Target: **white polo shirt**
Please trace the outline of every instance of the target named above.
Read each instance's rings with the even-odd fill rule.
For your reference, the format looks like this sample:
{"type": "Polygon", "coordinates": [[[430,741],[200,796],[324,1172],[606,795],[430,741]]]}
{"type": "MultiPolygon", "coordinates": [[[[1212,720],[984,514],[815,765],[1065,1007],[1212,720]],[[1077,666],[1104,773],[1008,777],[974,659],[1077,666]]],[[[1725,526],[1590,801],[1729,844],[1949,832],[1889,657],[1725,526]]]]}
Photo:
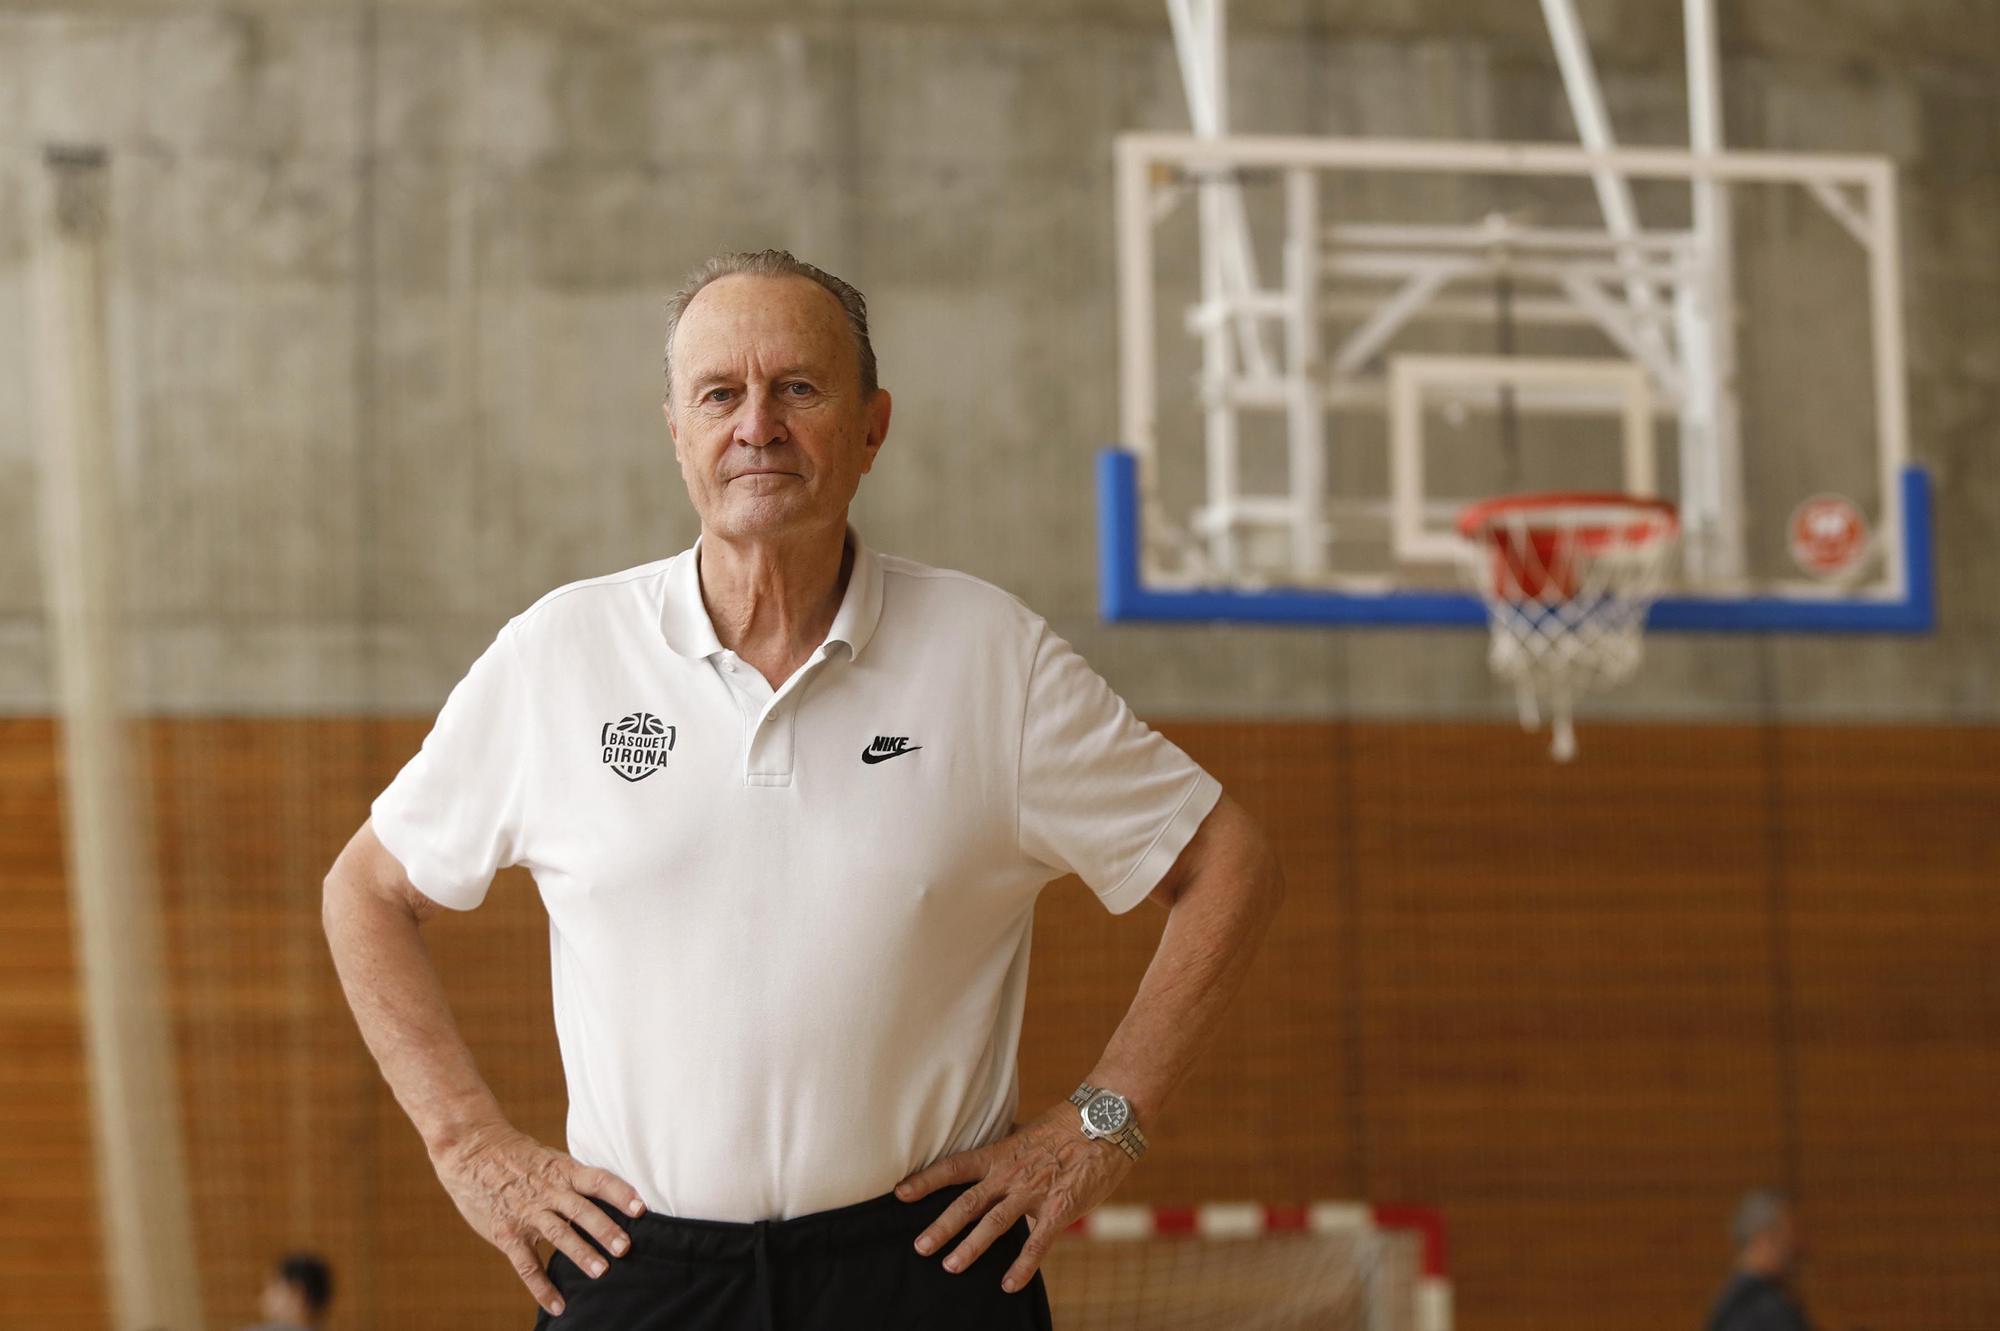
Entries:
{"type": "Polygon", "coordinates": [[[918,1166],[1005,1135],[1018,1106],[1017,1059],[1035,898],[1050,879],[1074,872],[1113,913],[1132,909],[1157,884],[1221,794],[1216,781],[1140,720],[1048,625],[1008,593],[973,577],[867,551],[850,529],[851,578],[825,643],[777,690],[719,643],[699,593],[696,547],[674,557],[557,589],[509,622],[450,694],[420,751],[373,802],[373,829],[422,893],[449,908],[476,907],[500,866],[527,865],[549,913],[554,1012],[569,1095],[568,1151],[629,1181],[658,1213],[732,1221],[793,1217],[877,1197],[918,1166]]]}

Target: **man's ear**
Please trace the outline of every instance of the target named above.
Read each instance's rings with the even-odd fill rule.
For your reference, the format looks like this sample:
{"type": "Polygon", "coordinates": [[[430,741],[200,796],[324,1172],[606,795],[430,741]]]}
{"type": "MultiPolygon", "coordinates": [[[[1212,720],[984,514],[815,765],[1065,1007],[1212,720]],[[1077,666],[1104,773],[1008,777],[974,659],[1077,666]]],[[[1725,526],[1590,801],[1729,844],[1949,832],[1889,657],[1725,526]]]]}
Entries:
{"type": "Polygon", "coordinates": [[[868,430],[864,445],[865,449],[864,474],[870,471],[889,430],[893,404],[890,393],[885,389],[878,388],[868,404],[868,430]]]}
{"type": "Polygon", "coordinates": [[[670,438],[674,447],[674,452],[678,462],[680,458],[677,424],[673,410],[671,400],[662,402],[662,408],[669,428],[670,438]]]}

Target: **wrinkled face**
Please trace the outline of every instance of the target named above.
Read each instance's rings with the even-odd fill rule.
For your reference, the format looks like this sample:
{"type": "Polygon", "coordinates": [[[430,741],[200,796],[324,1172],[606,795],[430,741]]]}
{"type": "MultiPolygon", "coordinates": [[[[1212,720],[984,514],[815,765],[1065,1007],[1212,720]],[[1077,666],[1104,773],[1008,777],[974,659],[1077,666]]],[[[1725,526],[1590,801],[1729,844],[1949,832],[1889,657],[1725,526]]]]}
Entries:
{"type": "Polygon", "coordinates": [[[890,400],[885,390],[865,397],[860,386],[859,348],[838,301],[815,282],[802,277],[735,275],[716,280],[701,290],[684,310],[673,341],[671,398],[665,408],[684,482],[706,532],[725,538],[771,537],[843,524],[862,475],[869,471],[889,426],[890,400]]]}

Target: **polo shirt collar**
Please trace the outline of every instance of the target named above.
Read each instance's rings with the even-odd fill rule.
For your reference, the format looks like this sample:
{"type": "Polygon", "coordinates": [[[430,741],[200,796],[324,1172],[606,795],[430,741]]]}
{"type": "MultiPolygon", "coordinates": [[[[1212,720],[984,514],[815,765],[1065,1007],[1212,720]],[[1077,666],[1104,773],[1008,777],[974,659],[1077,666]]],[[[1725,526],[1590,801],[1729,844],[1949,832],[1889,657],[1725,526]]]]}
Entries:
{"type": "Polygon", "coordinates": [[[871,638],[878,624],[882,607],[884,574],[878,557],[862,541],[857,531],[850,524],[846,529],[846,540],[853,553],[852,565],[842,601],[825,641],[846,643],[851,658],[858,657],[871,638]]]}
{"type": "MultiPolygon", "coordinates": [[[[692,659],[704,659],[724,650],[706,610],[699,583],[698,564],[701,537],[692,547],[670,563],[661,622],[667,643],[677,654],[692,659]]],[[[826,643],[844,642],[851,657],[858,657],[872,637],[880,617],[883,595],[883,570],[878,556],[864,544],[852,525],[847,526],[845,540],[854,557],[842,601],[826,637],[826,643]]]]}
{"type": "Polygon", "coordinates": [[[669,566],[662,617],[662,626],[668,646],[678,654],[689,659],[704,659],[723,650],[703,603],[698,576],[698,554],[701,542],[699,536],[694,545],[674,559],[669,566]]]}

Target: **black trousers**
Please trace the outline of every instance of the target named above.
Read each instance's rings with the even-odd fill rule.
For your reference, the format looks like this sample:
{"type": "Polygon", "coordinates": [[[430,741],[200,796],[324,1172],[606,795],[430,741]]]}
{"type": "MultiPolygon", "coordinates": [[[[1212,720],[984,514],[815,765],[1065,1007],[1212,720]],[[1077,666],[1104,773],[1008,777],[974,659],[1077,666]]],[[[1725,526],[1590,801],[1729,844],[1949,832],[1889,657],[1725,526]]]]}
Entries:
{"type": "Polygon", "coordinates": [[[914,1240],[965,1188],[957,1184],[910,1204],[889,1194],[847,1207],[786,1220],[739,1223],[684,1219],[650,1214],[634,1219],[598,1203],[621,1223],[632,1243],[624,1257],[608,1258],[607,1273],[593,1280],[560,1251],[552,1255],[547,1272],[565,1300],[561,1318],[540,1314],[535,1331],[891,1331],[1049,1331],[1053,1323],[1041,1272],[1019,1293],[1007,1294],[999,1283],[1029,1237],[1026,1220],[1019,1221],[963,1273],[945,1272],[941,1260],[971,1226],[928,1258],[914,1252],[914,1240]]]}

